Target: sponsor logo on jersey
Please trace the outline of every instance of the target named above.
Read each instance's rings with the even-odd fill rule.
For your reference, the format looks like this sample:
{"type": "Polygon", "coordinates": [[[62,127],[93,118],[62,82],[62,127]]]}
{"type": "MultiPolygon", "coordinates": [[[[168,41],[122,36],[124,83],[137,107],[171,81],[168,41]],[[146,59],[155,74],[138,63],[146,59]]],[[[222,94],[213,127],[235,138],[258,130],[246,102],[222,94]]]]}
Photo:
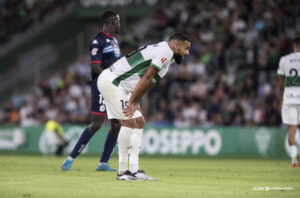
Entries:
{"type": "Polygon", "coordinates": [[[104,46],[103,53],[103,54],[108,53],[110,53],[114,51],[113,46],[111,43],[110,45],[109,45],[105,47],[104,46]]]}
{"type": "Polygon", "coordinates": [[[114,48],[114,56],[117,58],[119,58],[121,55],[119,47],[118,46],[114,48]]]}
{"type": "Polygon", "coordinates": [[[104,46],[103,53],[103,54],[110,53],[112,53],[113,52],[115,57],[118,58],[121,56],[120,50],[118,44],[117,40],[114,37],[114,40],[112,40],[106,39],[106,42],[110,44],[108,45],[105,47],[104,46]]]}
{"type": "Polygon", "coordinates": [[[95,56],[97,54],[98,48],[93,48],[91,52],[92,55],[95,56]]]}
{"type": "Polygon", "coordinates": [[[289,94],[287,94],[286,97],[288,99],[292,99],[297,98],[295,99],[300,99],[300,95],[298,94],[299,95],[291,93],[289,94]]]}
{"type": "Polygon", "coordinates": [[[161,60],[162,64],[163,63],[168,59],[164,57],[163,57],[161,60]]]}

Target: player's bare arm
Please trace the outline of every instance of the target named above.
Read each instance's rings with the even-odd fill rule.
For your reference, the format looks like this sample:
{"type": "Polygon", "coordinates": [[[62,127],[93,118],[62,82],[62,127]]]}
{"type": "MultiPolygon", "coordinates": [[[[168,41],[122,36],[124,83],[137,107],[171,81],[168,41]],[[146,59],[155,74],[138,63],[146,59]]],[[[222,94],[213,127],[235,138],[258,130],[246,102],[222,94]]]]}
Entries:
{"type": "Polygon", "coordinates": [[[280,110],[281,110],[283,98],[284,89],[285,77],[284,75],[280,75],[279,78],[279,91],[280,101],[279,106],[280,110]]]}
{"type": "Polygon", "coordinates": [[[94,72],[98,75],[100,75],[103,70],[100,63],[92,63],[92,67],[94,72]]]}
{"type": "Polygon", "coordinates": [[[157,76],[158,70],[152,66],[149,66],[149,67],[144,75],[140,80],[134,90],[129,101],[128,106],[123,110],[124,114],[129,117],[132,117],[133,114],[139,107],[138,103],[141,98],[145,93],[147,91],[152,87],[153,83],[153,79],[156,74],[157,76]]]}

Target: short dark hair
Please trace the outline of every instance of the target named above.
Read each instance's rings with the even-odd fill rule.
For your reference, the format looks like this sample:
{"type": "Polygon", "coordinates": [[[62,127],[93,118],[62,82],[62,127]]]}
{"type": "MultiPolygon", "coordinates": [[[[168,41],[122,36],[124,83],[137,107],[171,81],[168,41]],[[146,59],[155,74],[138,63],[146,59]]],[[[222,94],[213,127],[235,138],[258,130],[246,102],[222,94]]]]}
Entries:
{"type": "Polygon", "coordinates": [[[293,40],[293,43],[297,45],[298,46],[300,46],[300,32],[296,33],[296,34],[293,40]]]}
{"type": "Polygon", "coordinates": [[[191,42],[191,40],[186,34],[177,32],[178,33],[174,33],[174,34],[170,36],[169,41],[174,40],[183,41],[187,41],[191,42]]]}
{"type": "Polygon", "coordinates": [[[117,13],[116,13],[112,11],[107,11],[103,13],[101,17],[102,24],[106,24],[110,23],[109,19],[111,18],[109,17],[117,16],[117,13]]]}

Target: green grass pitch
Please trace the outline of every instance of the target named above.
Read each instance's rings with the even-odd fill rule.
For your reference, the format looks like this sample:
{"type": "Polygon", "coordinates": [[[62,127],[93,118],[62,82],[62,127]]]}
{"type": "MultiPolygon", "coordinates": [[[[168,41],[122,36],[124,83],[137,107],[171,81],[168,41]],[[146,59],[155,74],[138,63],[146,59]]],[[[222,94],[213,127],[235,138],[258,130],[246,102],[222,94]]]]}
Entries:
{"type": "MultiPolygon", "coordinates": [[[[195,157],[191,158],[185,157],[141,157],[140,162],[141,168],[146,170],[149,175],[159,178],[159,181],[115,181],[116,173],[110,172],[99,172],[95,171],[99,158],[96,156],[81,156],[76,159],[73,164],[72,170],[68,172],[61,172],[60,167],[64,158],[60,157],[0,154],[0,198],[58,198],[62,197],[73,198],[91,198],[95,197],[104,198],[116,197],[125,198],[135,198],[139,197],[148,198],[161,198],[168,197],[172,198],[181,197],[187,198],[192,197],[216,197],[220,198],[229,197],[233,198],[248,197],[253,197],[257,198],[262,197],[300,197],[300,168],[289,168],[290,163],[289,159],[257,159],[207,158],[195,157]],[[265,190],[265,187],[275,188],[278,187],[282,188],[289,187],[289,189],[275,189],[265,190]]],[[[113,167],[117,168],[117,157],[113,157],[110,162],[113,167]]]]}

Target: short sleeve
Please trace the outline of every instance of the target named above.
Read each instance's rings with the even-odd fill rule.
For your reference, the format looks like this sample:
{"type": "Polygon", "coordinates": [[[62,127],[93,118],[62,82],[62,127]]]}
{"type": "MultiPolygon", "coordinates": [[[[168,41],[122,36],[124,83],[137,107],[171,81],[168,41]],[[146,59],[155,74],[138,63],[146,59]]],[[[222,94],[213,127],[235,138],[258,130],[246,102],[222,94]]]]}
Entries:
{"type": "Polygon", "coordinates": [[[100,42],[95,39],[90,43],[90,51],[91,59],[91,63],[102,63],[102,48],[103,48],[100,42]]]}
{"type": "Polygon", "coordinates": [[[279,66],[277,72],[278,75],[282,75],[285,76],[284,69],[284,60],[282,57],[279,62],[279,66]]]}
{"type": "Polygon", "coordinates": [[[160,71],[162,67],[171,61],[173,57],[172,58],[173,54],[170,50],[171,49],[167,49],[163,47],[160,48],[162,49],[157,50],[157,52],[155,58],[152,59],[151,65],[155,68],[160,71]]]}

